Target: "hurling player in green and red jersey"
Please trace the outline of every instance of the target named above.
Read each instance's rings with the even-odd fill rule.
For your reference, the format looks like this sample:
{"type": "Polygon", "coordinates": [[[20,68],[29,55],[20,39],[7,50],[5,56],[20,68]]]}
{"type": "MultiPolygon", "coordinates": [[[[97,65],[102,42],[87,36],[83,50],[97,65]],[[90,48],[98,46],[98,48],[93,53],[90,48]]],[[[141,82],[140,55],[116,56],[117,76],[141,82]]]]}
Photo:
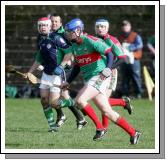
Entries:
{"type": "Polygon", "coordinates": [[[125,130],[130,136],[130,140],[131,144],[137,144],[141,133],[135,130],[125,119],[112,109],[108,101],[108,97],[106,91],[110,84],[111,76],[111,69],[113,61],[113,55],[111,51],[111,47],[99,39],[92,36],[87,35],[83,34],[83,30],[84,26],[82,21],[77,18],[72,20],[65,25],[65,34],[68,40],[72,42],[72,46],[71,46],[64,51],[66,54],[62,63],[63,66],[70,61],[73,55],[76,62],[79,67],[85,81],[85,85],[79,92],[76,98],[76,102],[79,106],[90,118],[95,123],[96,127],[96,133],[92,140],[96,140],[104,136],[106,130],[101,123],[98,118],[91,106],[88,102],[90,100],[96,101],[96,103],[101,112],[117,125],[125,130]],[[105,61],[101,56],[106,56],[107,61],[105,61]]]}
{"type": "MultiPolygon", "coordinates": [[[[105,19],[98,19],[95,23],[95,32],[97,36],[98,37],[102,39],[107,45],[112,46],[113,49],[112,50],[113,53],[115,58],[114,61],[115,62],[113,66],[111,67],[116,69],[114,69],[112,70],[112,74],[110,87],[107,90],[108,97],[110,97],[112,92],[113,91],[115,90],[117,82],[117,69],[115,67],[117,67],[121,62],[125,61],[126,57],[118,40],[113,36],[108,34],[109,28],[109,22],[105,19]],[[114,43],[115,45],[112,44],[114,43]],[[114,85],[114,89],[113,87],[114,85]]],[[[121,106],[125,108],[123,109],[127,109],[129,114],[133,113],[132,112],[132,107],[130,104],[130,98],[126,97],[125,97],[121,99],[111,98],[109,98],[109,102],[111,106],[121,106]]],[[[104,115],[102,115],[102,122],[104,127],[107,128],[108,128],[108,118],[104,115]]]]}
{"type": "MultiPolygon", "coordinates": [[[[61,15],[59,15],[55,13],[54,13],[50,15],[50,17],[52,24],[52,32],[53,32],[64,37],[64,29],[62,24],[62,20],[60,16],[61,15]]],[[[69,107],[68,107],[72,113],[73,113],[76,118],[77,128],[79,130],[83,128],[87,123],[87,122],[81,114],[79,110],[75,107],[73,107],[69,105],[69,107]]],[[[60,126],[66,121],[66,117],[63,113],[61,108],[55,110],[57,110],[57,120],[56,122],[58,126],[60,126]]],[[[71,101],[71,96],[70,98],[69,91],[67,90],[62,90],[61,95],[64,98],[71,101]]],[[[59,52],[61,53],[59,53],[57,58],[59,59],[59,64],[63,59],[64,54],[63,54],[60,49],[59,52]]],[[[63,105],[65,105],[64,103],[63,101],[63,105]]],[[[68,43],[67,40],[66,42],[68,43]]],[[[66,73],[67,75],[67,72],[66,73]]]]}

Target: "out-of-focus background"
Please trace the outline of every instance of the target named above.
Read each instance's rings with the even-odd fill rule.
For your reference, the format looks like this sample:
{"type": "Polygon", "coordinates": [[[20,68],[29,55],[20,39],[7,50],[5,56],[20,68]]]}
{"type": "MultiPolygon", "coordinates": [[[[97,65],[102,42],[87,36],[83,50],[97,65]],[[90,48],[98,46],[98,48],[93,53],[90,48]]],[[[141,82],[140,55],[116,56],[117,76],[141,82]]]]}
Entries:
{"type": "MultiPolygon", "coordinates": [[[[99,18],[104,18],[110,21],[110,29],[109,33],[117,37],[121,30],[121,24],[122,20],[128,20],[131,22],[133,30],[140,34],[143,40],[144,45],[143,52],[143,56],[141,60],[141,66],[146,65],[149,67],[150,61],[153,61],[150,58],[148,49],[146,45],[148,37],[154,34],[155,30],[155,7],[153,6],[132,5],[126,6],[122,5],[116,6],[103,5],[97,6],[82,6],[78,5],[64,6],[46,6],[42,5],[32,6],[34,5],[19,6],[6,6],[5,11],[5,63],[14,65],[17,69],[23,72],[26,72],[32,64],[34,58],[34,54],[36,50],[37,30],[37,22],[38,18],[45,16],[51,13],[55,13],[59,14],[62,18],[64,24],[73,18],[78,17],[82,19],[85,24],[85,31],[90,34],[95,35],[94,31],[94,27],[95,21],[99,18]]],[[[12,74],[6,74],[6,85],[7,91],[13,88],[13,92],[10,96],[17,97],[39,97],[39,92],[37,87],[31,86],[24,79],[12,74]]],[[[82,79],[78,78],[73,82],[72,87],[73,91],[78,90],[82,85],[82,79]]],[[[119,72],[119,79],[116,92],[114,94],[115,97],[120,97],[121,95],[120,90],[121,72],[119,72]]],[[[143,97],[147,96],[146,88],[144,83],[143,74],[142,72],[142,79],[143,97]]],[[[133,96],[133,88],[132,91],[133,96]]]]}

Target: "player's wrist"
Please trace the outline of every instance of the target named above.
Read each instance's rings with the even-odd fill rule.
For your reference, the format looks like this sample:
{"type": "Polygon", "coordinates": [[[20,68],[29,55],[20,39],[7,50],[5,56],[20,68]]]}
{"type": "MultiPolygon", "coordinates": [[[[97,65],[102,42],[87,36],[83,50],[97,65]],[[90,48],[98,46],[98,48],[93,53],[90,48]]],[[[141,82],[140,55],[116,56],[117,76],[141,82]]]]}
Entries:
{"type": "Polygon", "coordinates": [[[104,68],[102,72],[101,72],[103,76],[105,76],[107,78],[111,76],[112,72],[113,71],[109,68],[107,67],[105,68],[104,68]]]}
{"type": "Polygon", "coordinates": [[[64,71],[64,69],[62,65],[58,65],[54,70],[54,73],[57,75],[61,75],[64,71]]]}
{"type": "Polygon", "coordinates": [[[64,69],[66,65],[66,63],[61,63],[59,66],[64,69]]]}

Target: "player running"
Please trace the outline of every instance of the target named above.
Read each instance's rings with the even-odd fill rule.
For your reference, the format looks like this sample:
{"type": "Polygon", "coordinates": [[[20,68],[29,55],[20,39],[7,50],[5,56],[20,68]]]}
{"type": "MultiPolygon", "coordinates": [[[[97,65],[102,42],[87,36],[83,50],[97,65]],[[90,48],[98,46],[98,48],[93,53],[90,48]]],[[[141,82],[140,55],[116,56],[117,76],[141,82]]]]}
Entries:
{"type": "MultiPolygon", "coordinates": [[[[125,61],[126,56],[124,55],[119,42],[116,38],[108,34],[109,24],[110,23],[106,20],[104,19],[100,19],[96,21],[95,26],[95,32],[98,37],[104,40],[105,43],[110,46],[112,46],[113,42],[116,46],[113,46],[112,51],[115,57],[114,63],[113,66],[116,69],[112,69],[111,82],[109,87],[106,92],[109,98],[110,96],[113,90],[115,90],[117,82],[117,71],[116,67],[122,62],[125,61]]],[[[132,112],[132,107],[130,104],[130,99],[127,97],[122,98],[124,99],[120,99],[110,98],[108,100],[111,106],[121,106],[129,112],[127,113],[131,114],[132,112]]],[[[75,65],[72,71],[70,76],[67,80],[68,83],[70,84],[80,72],[79,66],[75,65]]],[[[102,123],[105,128],[108,129],[108,118],[104,115],[102,115],[102,123]]],[[[106,59],[105,55],[103,58],[106,59]]],[[[86,34],[85,32],[84,34],[86,34]]]]}
{"type": "Polygon", "coordinates": [[[60,52],[61,48],[68,48],[69,46],[63,38],[58,34],[54,33],[55,32],[50,33],[51,27],[51,20],[45,17],[38,19],[38,30],[41,35],[41,38],[39,42],[39,46],[40,52],[36,55],[36,59],[34,63],[31,67],[28,73],[32,73],[40,64],[43,64],[44,68],[42,76],[41,81],[40,87],[41,103],[43,107],[44,113],[51,129],[48,131],[55,132],[59,129],[58,128],[54,120],[54,114],[52,110],[52,107],[57,108],[56,103],[60,97],[61,93],[61,91],[60,87],[65,77],[65,72],[63,72],[60,76],[60,65],[59,67],[60,60],[57,55],[61,54],[60,52]]]}
{"type": "MultiPolygon", "coordinates": [[[[57,114],[57,118],[56,123],[58,127],[60,127],[64,124],[67,119],[61,108],[57,109],[55,109],[57,114]]],[[[61,18],[57,16],[56,15],[56,20],[53,20],[51,27],[52,30],[53,28],[56,33],[63,33],[64,31],[63,27],[61,27],[62,23],[61,25],[61,18]],[[53,24],[54,22],[54,26],[53,24]]],[[[37,48],[38,50],[35,55],[37,56],[39,54],[40,42],[43,38],[43,35],[40,31],[37,38],[37,48]]],[[[41,71],[43,70],[43,66],[40,66],[44,64],[42,64],[38,67],[41,67],[36,69],[40,69],[41,71]]]]}
{"type": "MultiPolygon", "coordinates": [[[[114,42],[115,46],[114,44],[112,51],[114,55],[114,63],[112,67],[116,69],[112,69],[112,71],[111,82],[109,88],[107,89],[107,93],[108,97],[110,97],[112,93],[112,91],[115,91],[117,82],[117,71],[116,67],[120,65],[119,64],[125,61],[126,57],[126,55],[124,55],[122,48],[118,40],[113,36],[108,34],[109,28],[109,23],[107,20],[103,19],[98,19],[95,23],[95,32],[97,36],[103,40],[107,45],[112,46],[114,42]]],[[[132,112],[132,107],[130,104],[130,98],[126,97],[122,98],[124,99],[109,98],[109,102],[111,106],[121,106],[125,109],[129,111],[128,112],[130,115],[132,112]]],[[[102,117],[103,126],[108,129],[108,118],[106,118],[103,114],[102,117]]]]}
{"type": "MultiPolygon", "coordinates": [[[[58,14],[54,13],[55,14],[51,14],[50,18],[52,23],[52,32],[60,35],[63,37],[64,37],[64,29],[62,25],[62,20],[60,16],[58,14]]],[[[73,104],[68,104],[69,108],[76,118],[77,125],[77,129],[79,129],[79,130],[87,124],[87,122],[81,114],[79,110],[75,107],[73,107],[73,104]]],[[[66,117],[63,113],[61,109],[61,108],[55,110],[61,111],[60,112],[60,114],[59,112],[57,116],[57,120],[56,122],[58,126],[60,126],[66,121],[66,117]]],[[[61,96],[66,99],[71,101],[71,98],[69,94],[68,90],[62,90],[61,96]]],[[[64,56],[64,53],[60,51],[62,53],[58,55],[59,61],[60,64],[64,56]]],[[[67,40],[66,42],[68,43],[67,40]]],[[[67,70],[66,72],[68,72],[67,70]]]]}
{"type": "MultiPolygon", "coordinates": [[[[111,51],[111,47],[110,47],[99,39],[88,35],[83,35],[83,30],[84,26],[82,21],[77,18],[70,21],[70,22],[65,25],[66,35],[67,39],[72,42],[72,46],[66,49],[65,51],[67,55],[64,58],[62,65],[64,65],[70,61],[73,56],[83,75],[84,81],[85,79],[85,84],[83,88],[79,92],[76,98],[76,102],[79,106],[92,120],[96,126],[96,133],[92,140],[100,139],[106,132],[106,130],[101,123],[94,111],[92,107],[88,102],[90,99],[94,100],[97,104],[102,113],[106,116],[112,121],[125,130],[130,136],[130,140],[131,144],[137,144],[139,137],[141,133],[137,131],[122,117],[116,112],[112,109],[108,101],[108,98],[106,94],[106,89],[109,87],[111,78],[111,66],[112,68],[113,55],[111,51]],[[102,60],[102,56],[106,56],[107,61],[102,60]]],[[[112,47],[115,45],[113,43],[112,47]]]]}
{"type": "MultiPolygon", "coordinates": [[[[62,37],[64,33],[64,29],[62,25],[62,21],[60,16],[56,14],[52,14],[50,18],[52,23],[51,30],[52,28],[52,34],[61,35],[62,37]]],[[[84,118],[80,113],[78,109],[74,107],[73,108],[71,104],[69,104],[69,108],[72,112],[76,118],[77,125],[77,129],[79,130],[87,124],[87,122],[84,118]]],[[[56,123],[58,127],[61,127],[67,119],[63,112],[61,108],[55,109],[57,113],[57,118],[56,123]]],[[[62,61],[63,57],[64,54],[59,50],[58,54],[57,55],[57,60],[58,64],[62,61]]],[[[62,90],[61,95],[62,96],[67,99],[70,99],[70,97],[67,90],[62,90]]],[[[40,44],[40,42],[43,37],[43,35],[39,33],[38,37],[38,41],[40,44]]],[[[37,54],[37,58],[39,54],[40,55],[39,51],[37,54]]],[[[41,45],[38,45],[38,49],[39,47],[41,45]]],[[[39,63],[41,63],[40,61],[39,63]]]]}
{"type": "MultiPolygon", "coordinates": [[[[61,127],[65,122],[67,119],[61,108],[57,109],[55,109],[57,114],[57,118],[56,122],[57,126],[61,127]]],[[[41,39],[42,39],[43,35],[39,33],[37,39],[37,43],[38,45],[41,39]]],[[[59,33],[64,32],[64,29],[62,28],[57,28],[57,31],[55,32],[59,33]]],[[[42,71],[43,69],[43,65],[42,67],[41,64],[39,69],[42,71]]],[[[59,21],[57,21],[56,25],[57,23],[57,27],[60,26],[59,21]]],[[[53,23],[52,26],[53,28],[53,23]]],[[[38,47],[39,49],[39,44],[38,47]]],[[[36,54],[38,54],[37,52],[36,54]]]]}

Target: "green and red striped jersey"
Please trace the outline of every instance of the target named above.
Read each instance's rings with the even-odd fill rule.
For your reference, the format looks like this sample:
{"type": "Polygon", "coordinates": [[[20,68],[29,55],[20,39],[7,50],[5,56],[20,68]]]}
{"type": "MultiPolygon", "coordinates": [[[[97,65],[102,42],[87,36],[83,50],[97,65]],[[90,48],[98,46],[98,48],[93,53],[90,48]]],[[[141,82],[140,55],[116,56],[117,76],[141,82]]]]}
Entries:
{"type": "Polygon", "coordinates": [[[106,62],[102,57],[106,54],[107,54],[111,51],[111,47],[106,44],[105,42],[98,38],[94,37],[90,35],[84,35],[81,35],[81,42],[79,43],[72,43],[72,47],[71,45],[68,49],[63,49],[66,55],[67,54],[73,54],[76,62],[78,64],[83,75],[84,80],[87,81],[94,76],[99,74],[106,66],[106,62]]]}
{"type": "Polygon", "coordinates": [[[116,57],[120,58],[125,57],[125,55],[122,49],[121,45],[117,39],[111,35],[107,34],[103,37],[103,39],[107,45],[111,47],[113,49],[111,50],[115,57],[118,58],[116,57]]]}

